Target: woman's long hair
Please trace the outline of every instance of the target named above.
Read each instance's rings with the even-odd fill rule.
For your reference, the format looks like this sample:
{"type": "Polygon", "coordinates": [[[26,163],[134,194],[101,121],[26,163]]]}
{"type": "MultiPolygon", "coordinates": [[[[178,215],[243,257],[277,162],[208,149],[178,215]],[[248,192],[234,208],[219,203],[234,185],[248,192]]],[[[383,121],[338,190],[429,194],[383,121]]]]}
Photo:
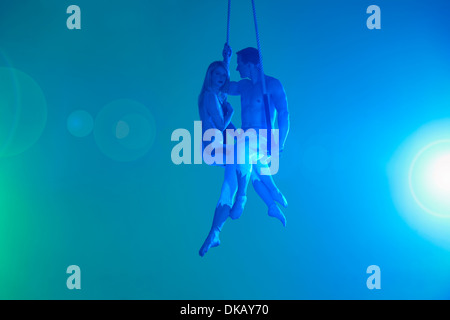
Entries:
{"type": "Polygon", "coordinates": [[[229,84],[230,78],[230,76],[229,71],[227,66],[224,62],[220,61],[215,61],[210,64],[207,70],[202,88],[198,98],[198,104],[199,108],[201,108],[203,101],[204,93],[211,90],[212,82],[212,74],[216,68],[220,67],[224,68],[227,72],[227,78],[223,86],[219,89],[219,93],[224,96],[222,97],[226,99],[226,92],[229,84]]]}

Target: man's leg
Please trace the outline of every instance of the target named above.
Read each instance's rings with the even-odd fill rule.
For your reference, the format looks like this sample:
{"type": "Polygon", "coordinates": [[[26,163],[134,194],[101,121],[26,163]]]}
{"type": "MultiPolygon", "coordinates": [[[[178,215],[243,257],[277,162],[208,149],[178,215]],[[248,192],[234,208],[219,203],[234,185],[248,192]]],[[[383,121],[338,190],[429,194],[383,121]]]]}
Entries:
{"type": "MultiPolygon", "coordinates": [[[[255,190],[260,197],[266,204],[268,208],[268,215],[272,217],[276,218],[286,227],[286,219],[283,213],[280,209],[276,204],[269,189],[266,184],[262,181],[261,177],[267,177],[259,174],[258,173],[260,169],[257,165],[255,165],[252,174],[251,179],[252,177],[252,183],[255,190]]],[[[273,179],[268,180],[269,186],[271,180],[273,183],[273,179]]],[[[275,184],[272,185],[276,188],[275,184]]],[[[287,206],[287,201],[286,204],[287,206]]]]}
{"type": "Polygon", "coordinates": [[[272,175],[261,175],[257,168],[254,168],[253,172],[252,173],[252,182],[256,179],[260,181],[267,189],[270,194],[271,198],[280,204],[284,207],[287,208],[288,204],[287,200],[278,188],[275,183],[273,179],[272,175]],[[253,178],[253,174],[257,174],[257,177],[253,178]]]}

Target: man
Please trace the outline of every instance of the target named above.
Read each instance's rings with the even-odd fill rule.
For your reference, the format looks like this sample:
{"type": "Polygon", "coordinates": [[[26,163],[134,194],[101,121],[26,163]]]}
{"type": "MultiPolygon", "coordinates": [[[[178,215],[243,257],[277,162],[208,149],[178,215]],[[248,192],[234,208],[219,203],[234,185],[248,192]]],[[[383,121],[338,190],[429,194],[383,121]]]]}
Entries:
{"type": "MultiPolygon", "coordinates": [[[[279,152],[283,152],[290,126],[287,98],[284,88],[279,80],[262,73],[258,50],[254,48],[250,47],[237,52],[237,69],[242,79],[238,82],[230,82],[228,93],[230,95],[237,95],[241,97],[241,117],[243,130],[253,129],[257,130],[275,128],[275,120],[278,120],[279,140],[279,152]],[[264,79],[266,87],[266,93],[268,96],[271,128],[267,127],[266,114],[262,82],[264,79]]],[[[286,223],[286,218],[274,201],[280,202],[286,207],[287,201],[275,185],[273,181],[272,175],[262,175],[261,171],[265,166],[259,162],[253,166],[251,179],[255,190],[264,201],[269,208],[268,215],[280,220],[285,227],[286,223]]],[[[242,213],[246,201],[246,197],[237,197],[234,205],[230,213],[230,218],[238,218],[242,213]]],[[[231,56],[231,49],[226,43],[223,52],[224,62],[228,64],[231,56]]]]}

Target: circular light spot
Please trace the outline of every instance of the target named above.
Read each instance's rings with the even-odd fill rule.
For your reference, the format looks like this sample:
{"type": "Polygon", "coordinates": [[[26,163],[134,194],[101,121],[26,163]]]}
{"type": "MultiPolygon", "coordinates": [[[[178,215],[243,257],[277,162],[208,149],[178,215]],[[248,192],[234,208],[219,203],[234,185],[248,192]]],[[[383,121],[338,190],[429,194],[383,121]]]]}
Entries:
{"type": "Polygon", "coordinates": [[[129,134],[130,130],[128,123],[122,120],[119,120],[116,127],[116,135],[117,139],[122,139],[126,138],[129,134]]]}
{"type": "Polygon", "coordinates": [[[102,152],[109,157],[117,161],[133,161],[141,157],[149,151],[154,141],[156,133],[155,125],[155,121],[149,110],[145,106],[138,102],[131,100],[124,99],[111,102],[102,109],[95,120],[94,136],[97,144],[102,152]]]}
{"type": "Polygon", "coordinates": [[[419,151],[412,161],[409,171],[409,187],[414,199],[419,206],[426,212],[436,216],[450,218],[450,140],[439,140],[428,145],[419,151]]]}
{"type": "Polygon", "coordinates": [[[45,97],[39,85],[28,75],[16,69],[0,67],[0,156],[13,156],[24,152],[37,142],[43,132],[47,118],[47,109],[45,97]]]}
{"type": "Polygon", "coordinates": [[[121,138],[119,142],[122,145],[130,149],[140,149],[151,143],[153,138],[154,134],[149,128],[154,127],[147,118],[140,114],[134,113],[125,116],[118,122],[122,123],[123,128],[123,132],[121,132],[121,138]]]}
{"type": "Polygon", "coordinates": [[[67,126],[68,130],[73,136],[78,137],[84,137],[90,134],[93,129],[94,121],[91,115],[87,112],[83,110],[79,110],[72,112],[69,116],[67,120],[67,126]]]}

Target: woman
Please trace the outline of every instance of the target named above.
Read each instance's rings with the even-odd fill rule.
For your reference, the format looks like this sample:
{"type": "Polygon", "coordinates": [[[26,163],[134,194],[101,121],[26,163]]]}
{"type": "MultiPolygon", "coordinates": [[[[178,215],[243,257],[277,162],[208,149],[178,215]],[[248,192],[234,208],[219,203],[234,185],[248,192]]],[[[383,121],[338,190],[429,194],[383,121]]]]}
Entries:
{"type": "MultiPolygon", "coordinates": [[[[220,243],[219,234],[234,205],[239,206],[242,210],[246,200],[246,192],[251,173],[251,164],[236,164],[236,161],[229,161],[233,164],[226,164],[227,149],[225,145],[225,141],[222,141],[222,148],[214,148],[214,158],[222,157],[222,161],[225,171],[224,181],[222,186],[220,198],[216,206],[214,217],[211,229],[206,239],[199,252],[201,257],[212,247],[218,246],[220,243]],[[236,194],[236,202],[234,200],[236,194]]],[[[231,122],[234,111],[231,105],[227,101],[226,89],[229,83],[229,74],[227,64],[221,61],[217,61],[210,64],[207,70],[203,86],[198,100],[199,112],[202,123],[203,133],[210,129],[216,129],[222,132],[224,137],[226,136],[224,133],[226,129],[236,129],[231,122]]],[[[210,143],[203,141],[203,150],[210,143]]]]}

